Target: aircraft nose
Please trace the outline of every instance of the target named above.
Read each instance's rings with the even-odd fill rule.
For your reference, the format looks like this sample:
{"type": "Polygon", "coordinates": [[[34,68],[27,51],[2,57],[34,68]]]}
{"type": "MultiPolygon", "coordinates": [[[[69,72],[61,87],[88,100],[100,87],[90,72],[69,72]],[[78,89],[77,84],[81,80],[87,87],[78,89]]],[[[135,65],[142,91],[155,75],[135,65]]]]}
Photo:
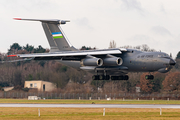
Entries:
{"type": "Polygon", "coordinates": [[[174,66],[176,63],[173,59],[170,59],[170,60],[169,64],[174,66]]]}

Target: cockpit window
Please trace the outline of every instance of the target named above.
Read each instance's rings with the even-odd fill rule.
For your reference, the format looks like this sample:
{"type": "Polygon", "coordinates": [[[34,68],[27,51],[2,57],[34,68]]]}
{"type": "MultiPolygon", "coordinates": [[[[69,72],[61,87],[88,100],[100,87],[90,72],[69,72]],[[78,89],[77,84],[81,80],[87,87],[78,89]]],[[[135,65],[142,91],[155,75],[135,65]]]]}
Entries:
{"type": "Polygon", "coordinates": [[[159,54],[158,57],[169,57],[169,55],[167,54],[159,54]]]}

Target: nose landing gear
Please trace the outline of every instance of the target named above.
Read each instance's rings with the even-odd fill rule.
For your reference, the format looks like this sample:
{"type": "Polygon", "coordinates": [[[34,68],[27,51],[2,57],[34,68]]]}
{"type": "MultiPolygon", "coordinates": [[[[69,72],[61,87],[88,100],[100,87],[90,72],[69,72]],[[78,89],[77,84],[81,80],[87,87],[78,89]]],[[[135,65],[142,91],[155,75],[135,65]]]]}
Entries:
{"type": "Polygon", "coordinates": [[[145,78],[147,80],[153,80],[154,78],[154,76],[152,75],[146,75],[145,78]]]}

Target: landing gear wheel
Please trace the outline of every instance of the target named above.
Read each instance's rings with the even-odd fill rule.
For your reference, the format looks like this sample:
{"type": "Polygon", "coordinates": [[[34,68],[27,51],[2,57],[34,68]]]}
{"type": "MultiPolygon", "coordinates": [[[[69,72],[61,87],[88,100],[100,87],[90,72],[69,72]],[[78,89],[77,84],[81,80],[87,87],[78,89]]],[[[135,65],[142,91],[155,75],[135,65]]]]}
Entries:
{"type": "Polygon", "coordinates": [[[145,78],[147,80],[153,80],[154,78],[154,76],[152,75],[146,75],[145,78]]]}
{"type": "Polygon", "coordinates": [[[95,80],[95,76],[93,74],[92,79],[95,80]]]}
{"type": "Polygon", "coordinates": [[[109,74],[108,76],[107,74],[104,78],[106,79],[104,80],[109,80],[110,78],[109,74]]]}
{"type": "Polygon", "coordinates": [[[119,76],[111,76],[111,80],[128,80],[129,78],[129,76],[127,75],[121,76],[123,75],[119,76]]]}
{"type": "Polygon", "coordinates": [[[147,81],[149,79],[149,75],[146,75],[145,78],[147,81]]]}
{"type": "Polygon", "coordinates": [[[126,75],[122,78],[125,78],[122,80],[128,80],[129,78],[130,77],[126,75]]]}
{"type": "Polygon", "coordinates": [[[93,75],[92,78],[94,80],[99,80],[99,75],[93,75]]]}
{"type": "Polygon", "coordinates": [[[119,80],[123,80],[123,76],[117,76],[118,81],[119,80]]]}
{"type": "Polygon", "coordinates": [[[117,76],[111,76],[111,80],[116,80],[117,78],[117,76]]]}
{"type": "Polygon", "coordinates": [[[99,78],[99,80],[104,80],[105,78],[105,76],[104,75],[100,75],[99,78]]]}
{"type": "Polygon", "coordinates": [[[154,78],[154,76],[152,75],[150,75],[150,79],[153,80],[154,78]]]}
{"type": "Polygon", "coordinates": [[[104,76],[106,75],[93,75],[92,78],[94,80],[109,80],[110,78],[110,76],[108,75],[104,76]]]}

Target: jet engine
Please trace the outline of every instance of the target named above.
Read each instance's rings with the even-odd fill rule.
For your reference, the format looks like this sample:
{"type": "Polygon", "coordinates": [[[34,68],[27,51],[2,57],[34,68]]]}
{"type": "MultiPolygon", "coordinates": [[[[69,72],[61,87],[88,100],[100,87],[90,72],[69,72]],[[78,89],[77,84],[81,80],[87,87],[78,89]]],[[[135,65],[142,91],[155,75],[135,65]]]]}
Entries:
{"type": "Polygon", "coordinates": [[[92,57],[88,57],[86,58],[81,61],[81,65],[84,66],[102,66],[103,62],[104,61],[100,58],[92,57]]]}
{"type": "Polygon", "coordinates": [[[113,66],[122,65],[123,61],[122,58],[113,56],[111,55],[107,55],[107,57],[103,59],[103,65],[108,66],[113,66]]]}

